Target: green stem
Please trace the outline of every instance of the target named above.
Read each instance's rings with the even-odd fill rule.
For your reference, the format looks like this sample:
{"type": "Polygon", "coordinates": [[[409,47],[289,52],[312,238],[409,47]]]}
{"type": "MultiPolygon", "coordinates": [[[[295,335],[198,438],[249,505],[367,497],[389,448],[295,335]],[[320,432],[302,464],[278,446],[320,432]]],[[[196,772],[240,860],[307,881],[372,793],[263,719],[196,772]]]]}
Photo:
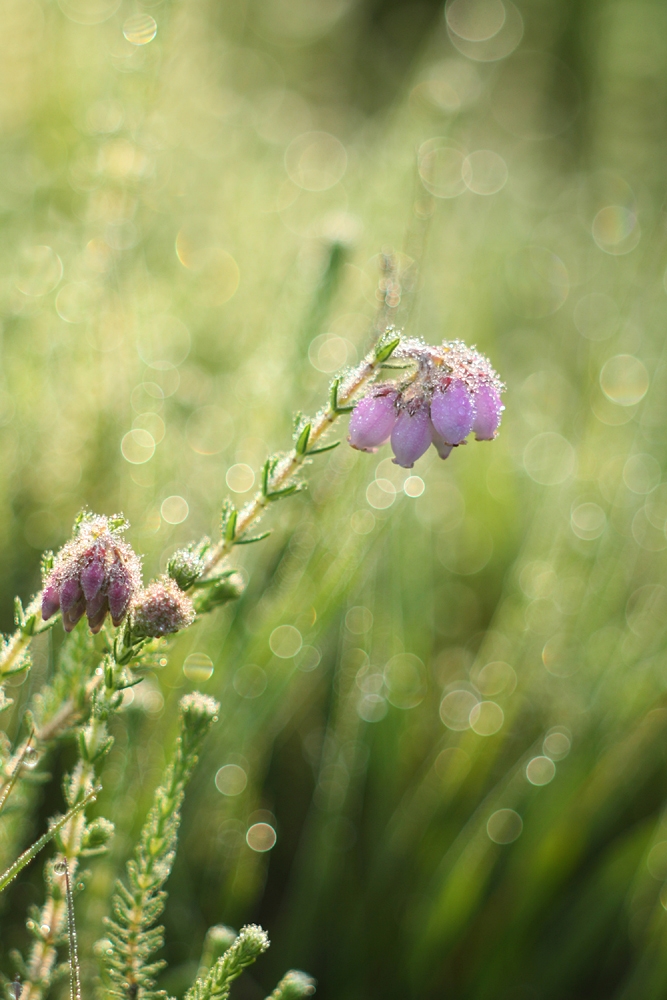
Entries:
{"type": "Polygon", "coordinates": [[[367,356],[360,366],[347,377],[338,389],[336,407],[330,404],[317,415],[311,425],[307,451],[301,454],[296,446],[279,463],[266,481],[267,489],[258,491],[245,507],[239,511],[235,526],[234,538],[225,538],[213,548],[206,564],[204,578],[212,574],[238,541],[242,542],[244,533],[260,518],[271,501],[271,496],[287,485],[334,423],[360,390],[371,381],[384,362],[384,357],[378,357],[377,346],[367,356]]]}
{"type": "Polygon", "coordinates": [[[101,786],[97,785],[82,799],[63,816],[51,825],[48,831],[44,834],[13,863],[0,877],[0,892],[4,890],[7,886],[22,870],[69,822],[92,802],[101,791],[101,786]]]}

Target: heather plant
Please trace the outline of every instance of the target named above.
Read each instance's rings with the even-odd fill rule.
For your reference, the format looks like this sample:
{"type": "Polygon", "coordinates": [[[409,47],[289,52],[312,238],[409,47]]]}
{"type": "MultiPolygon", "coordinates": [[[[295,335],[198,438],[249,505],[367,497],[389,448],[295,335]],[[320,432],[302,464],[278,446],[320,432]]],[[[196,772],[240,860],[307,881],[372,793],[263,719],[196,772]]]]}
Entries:
{"type": "MultiPolygon", "coordinates": [[[[0,872],[21,869],[0,894],[0,960],[10,1000],[21,994],[12,952],[29,962],[44,904],[52,898],[68,934],[59,832],[106,816],[116,827],[103,853],[70,866],[82,995],[117,987],[95,942],[112,940],[105,916],[123,929],[135,888],[128,869],[179,736],[178,702],[196,689],[220,704],[182,801],[176,856],[166,884],[150,883],[150,906],[168,889],[166,908],[140,934],[165,926],[155,987],[179,998],[208,975],[247,924],[270,930],[271,947],[230,989],[249,1000],[266,996],[289,967],[309,970],[323,1000],[440,1000],[660,999],[667,988],[665,621],[666,607],[664,99],[667,77],[665,5],[658,0],[473,0],[3,0],[0,15],[0,615],[15,664],[27,649],[33,665],[4,677],[6,757],[20,760],[0,793],[0,872]],[[89,610],[101,616],[121,541],[141,555],[145,612],[90,634],[86,610],[70,634],[29,600],[54,569],[80,509],[107,516],[102,582],[89,610]],[[315,428],[325,380],[358,367],[369,344],[392,325],[419,348],[413,358],[393,356],[321,445],[343,443],[295,471],[309,486],[263,506],[243,537],[262,542],[233,546],[220,532],[222,496],[236,535],[262,480],[265,457],[290,441],[295,406],[315,428]],[[60,787],[80,761],[76,733],[89,724],[94,672],[109,655],[133,684],[88,741],[115,741],[92,768],[91,800],[72,816],[60,787]],[[476,343],[505,381],[502,433],[492,446],[472,439],[497,419],[494,378],[455,385],[422,352],[476,343]],[[228,549],[213,586],[200,586],[202,565],[221,544],[228,549]],[[142,632],[192,618],[194,624],[153,637],[142,632]],[[115,531],[114,511],[122,511],[132,527],[115,531]],[[39,553],[56,553],[40,580],[39,553]]],[[[57,948],[52,995],[67,995],[66,938],[57,948]]]]}
{"type": "MultiPolygon", "coordinates": [[[[240,596],[243,584],[229,559],[235,547],[262,541],[270,532],[256,533],[256,526],[270,506],[307,488],[303,472],[313,458],[336,448],[341,441],[327,442],[326,436],[340,416],[351,413],[349,443],[361,451],[374,451],[390,438],[397,465],[410,468],[432,442],[443,459],[474,430],[479,440],[493,440],[500,422],[502,385],[486,358],[458,341],[435,347],[402,336],[390,325],[360,364],[333,378],[327,402],[314,417],[295,415],[292,450],[267,457],[260,474],[260,489],[240,511],[229,499],[223,503],[219,539],[193,541],[169,557],[167,574],[143,587],[141,560],[123,536],[130,526],[124,517],[79,513],[70,539],[57,554],[45,553],[42,563],[43,587],[26,608],[16,599],[16,632],[1,641],[0,682],[31,670],[30,641],[60,620],[66,636],[53,678],[22,708],[24,737],[13,748],[8,733],[0,732],[0,824],[10,816],[9,843],[20,843],[36,801],[25,788],[30,779],[49,779],[42,766],[57,742],[74,739],[78,760],[62,780],[66,812],[50,818],[47,831],[10,863],[0,880],[2,892],[51,840],[57,852],[44,866],[45,899],[41,907],[32,907],[26,925],[34,941],[28,955],[13,954],[18,971],[12,987],[20,1000],[39,1000],[47,995],[64,968],[69,968],[71,1000],[82,1000],[73,888],[85,889],[84,860],[107,852],[115,824],[101,815],[91,820],[85,812],[101,791],[100,769],[113,744],[109,721],[122,707],[125,693],[141,683],[146,672],[165,662],[166,638],[191,626],[197,618],[240,596]],[[68,947],[68,961],[59,965],[59,948],[68,947]]],[[[167,902],[165,886],[175,860],[183,797],[209,728],[218,720],[219,702],[196,691],[180,700],[178,733],[171,760],[156,791],[124,880],[117,880],[105,922],[106,936],[97,943],[103,995],[121,1000],[157,1000],[167,994],[155,987],[166,962],[155,957],[164,944],[163,928],[156,923],[167,902]]],[[[269,947],[268,936],[259,926],[247,925],[237,935],[217,926],[209,930],[197,979],[186,994],[186,1000],[226,1000],[233,981],[269,947]]],[[[314,993],[314,982],[302,972],[290,971],[270,996],[294,1000],[314,993]]],[[[0,686],[5,713],[13,705],[0,686]]],[[[389,259],[384,271],[396,269],[389,259]]]]}

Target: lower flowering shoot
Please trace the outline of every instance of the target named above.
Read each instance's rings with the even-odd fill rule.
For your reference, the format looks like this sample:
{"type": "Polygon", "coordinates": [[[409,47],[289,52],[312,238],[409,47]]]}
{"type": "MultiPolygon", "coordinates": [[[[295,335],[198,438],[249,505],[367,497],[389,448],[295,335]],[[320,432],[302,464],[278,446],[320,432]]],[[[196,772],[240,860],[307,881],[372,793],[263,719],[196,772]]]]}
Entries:
{"type": "Polygon", "coordinates": [[[373,452],[390,440],[396,464],[409,469],[433,445],[441,458],[446,459],[454,447],[464,444],[469,434],[474,431],[477,440],[495,439],[504,407],[501,400],[503,385],[486,356],[458,341],[446,342],[439,346],[428,345],[418,339],[405,339],[394,351],[387,369],[396,371],[396,376],[374,385],[355,407],[350,419],[348,441],[355,449],[373,452]]]}
{"type": "Polygon", "coordinates": [[[133,598],[141,584],[141,562],[131,547],[119,535],[129,526],[122,516],[109,518],[84,512],[77,518],[72,539],[63,547],[45,578],[42,596],[42,617],[45,622],[60,610],[65,631],[70,633],[85,613],[92,633],[99,633],[108,612],[115,627],[124,620],[133,598]]]}

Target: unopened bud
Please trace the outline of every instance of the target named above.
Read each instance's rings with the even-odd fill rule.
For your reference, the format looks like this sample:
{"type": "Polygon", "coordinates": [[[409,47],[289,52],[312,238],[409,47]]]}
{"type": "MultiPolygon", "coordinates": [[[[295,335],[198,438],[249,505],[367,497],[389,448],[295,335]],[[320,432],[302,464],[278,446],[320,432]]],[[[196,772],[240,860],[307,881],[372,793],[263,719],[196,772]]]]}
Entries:
{"type": "Polygon", "coordinates": [[[192,624],[195,618],[195,610],[190,599],[172,579],[164,578],[152,583],[138,594],[134,602],[131,613],[131,626],[133,638],[159,637],[182,630],[192,624]]]}
{"type": "Polygon", "coordinates": [[[389,440],[398,416],[395,404],[398,395],[394,392],[379,394],[375,394],[364,398],[356,405],[350,419],[349,426],[348,442],[357,450],[372,452],[389,440]]]}
{"type": "Polygon", "coordinates": [[[427,408],[424,404],[414,408],[412,413],[408,408],[401,410],[394,426],[391,436],[391,444],[395,456],[394,463],[406,468],[412,468],[416,460],[422,456],[431,444],[431,428],[427,408]]]}

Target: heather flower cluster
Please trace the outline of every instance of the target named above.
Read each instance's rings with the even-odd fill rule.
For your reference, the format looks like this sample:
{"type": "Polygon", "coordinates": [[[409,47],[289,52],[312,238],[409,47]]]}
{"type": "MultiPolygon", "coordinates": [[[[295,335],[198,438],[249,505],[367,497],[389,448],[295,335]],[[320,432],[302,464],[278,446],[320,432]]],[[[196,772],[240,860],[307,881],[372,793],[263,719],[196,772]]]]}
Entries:
{"type": "Polygon", "coordinates": [[[44,582],[42,597],[42,616],[45,622],[60,610],[65,631],[70,633],[85,613],[92,633],[99,633],[108,612],[115,627],[122,623],[136,594],[141,586],[141,562],[131,547],[119,536],[128,526],[124,518],[95,515],[84,513],[76,525],[73,539],[64,546],[44,582]]]}
{"type": "Polygon", "coordinates": [[[446,342],[436,347],[415,339],[405,339],[392,354],[391,367],[404,374],[376,385],[355,407],[350,419],[348,440],[351,446],[362,451],[373,452],[390,440],[396,464],[409,469],[433,445],[441,458],[446,459],[453,449],[464,443],[470,433],[474,432],[477,440],[491,440],[496,436],[503,408],[500,394],[505,388],[486,357],[460,341],[446,342]]]}

